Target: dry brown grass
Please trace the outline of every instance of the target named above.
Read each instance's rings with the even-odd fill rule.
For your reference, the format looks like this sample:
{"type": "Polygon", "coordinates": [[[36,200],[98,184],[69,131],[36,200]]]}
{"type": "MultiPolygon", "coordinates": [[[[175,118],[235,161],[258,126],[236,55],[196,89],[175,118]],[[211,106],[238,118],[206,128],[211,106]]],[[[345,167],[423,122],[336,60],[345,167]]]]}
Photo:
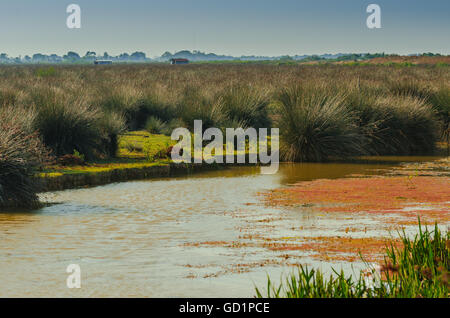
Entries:
{"type": "MultiPolygon", "coordinates": [[[[191,127],[194,116],[218,128],[245,122],[269,125],[280,117],[277,109],[270,106],[282,90],[292,86],[320,88],[331,95],[349,97],[354,103],[349,103],[350,110],[361,110],[361,104],[373,104],[373,100],[383,98],[394,102],[401,101],[402,108],[408,108],[408,103],[414,99],[417,104],[446,104],[450,87],[450,73],[448,67],[423,66],[405,67],[321,65],[263,65],[197,64],[178,66],[150,64],[144,65],[80,66],[54,66],[52,72],[45,72],[46,66],[0,66],[0,107],[13,105],[40,110],[50,91],[69,109],[78,105],[97,109],[104,115],[102,140],[115,140],[113,133],[109,137],[108,129],[118,130],[120,120],[124,120],[130,130],[143,129],[148,118],[154,117],[169,125],[170,121],[181,119],[187,127],[191,127]],[[221,111],[211,111],[212,106],[221,111]],[[429,96],[438,96],[439,91],[439,98],[429,98],[429,96]]],[[[448,105],[437,105],[443,123],[448,116],[448,105]]],[[[397,110],[399,105],[391,105],[397,110]]]]}

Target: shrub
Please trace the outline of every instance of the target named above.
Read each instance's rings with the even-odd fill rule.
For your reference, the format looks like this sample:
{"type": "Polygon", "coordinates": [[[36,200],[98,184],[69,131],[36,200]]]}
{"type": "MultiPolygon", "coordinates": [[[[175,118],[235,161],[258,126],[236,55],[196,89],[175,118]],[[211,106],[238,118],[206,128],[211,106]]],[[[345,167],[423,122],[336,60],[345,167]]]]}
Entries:
{"type": "MultiPolygon", "coordinates": [[[[117,131],[143,129],[148,119],[154,117],[167,124],[162,133],[170,135],[174,126],[192,129],[194,119],[202,119],[205,127],[271,127],[271,121],[279,123],[281,112],[274,112],[273,105],[266,104],[284,88],[301,81],[322,91],[308,95],[326,95],[329,100],[348,94],[357,78],[360,91],[356,91],[362,108],[353,107],[351,100],[338,111],[346,113],[344,121],[349,117],[356,117],[354,121],[348,119],[349,127],[344,134],[339,127],[336,139],[352,134],[356,123],[360,137],[369,138],[362,152],[356,151],[354,142],[347,143],[343,151],[337,151],[339,156],[348,150],[347,157],[356,153],[389,154],[410,153],[410,148],[403,145],[405,139],[390,141],[391,131],[400,131],[391,120],[399,117],[399,112],[390,109],[391,105],[380,106],[376,100],[390,97],[422,100],[433,106],[442,125],[434,120],[442,128],[441,135],[448,131],[448,85],[449,69],[445,67],[439,68],[419,65],[414,67],[384,67],[375,65],[368,67],[334,65],[330,64],[285,66],[247,63],[219,65],[194,65],[189,68],[173,68],[163,65],[118,65],[113,68],[97,68],[93,66],[51,66],[56,72],[56,77],[44,76],[36,77],[37,70],[49,67],[31,67],[5,66],[0,68],[0,105],[34,105],[40,119],[39,125],[47,142],[62,155],[71,153],[75,148],[89,160],[93,157],[113,156],[117,150],[117,131]],[[45,113],[50,113],[50,104],[56,104],[53,111],[59,115],[46,126],[45,113]],[[338,87],[326,93],[319,83],[338,87]],[[64,122],[63,127],[56,129],[59,121],[64,122]],[[82,150],[77,139],[85,146],[82,150]],[[447,88],[438,89],[441,84],[447,88]],[[371,150],[369,144],[375,146],[371,150]]],[[[325,160],[323,152],[314,150],[316,143],[311,147],[302,146],[305,152],[321,154],[295,160],[325,160]]],[[[292,124],[288,132],[300,131],[292,124]]],[[[337,119],[327,121],[338,127],[337,119]]],[[[327,126],[323,134],[329,134],[332,130],[327,126]]],[[[430,139],[427,144],[434,144],[435,139],[430,139]]],[[[310,127],[317,127],[317,123],[311,123],[310,127]]],[[[334,157],[334,151],[329,152],[330,157],[334,157]]],[[[420,127],[415,133],[422,134],[420,127]]],[[[323,120],[325,115],[317,116],[323,120]]],[[[341,147],[338,141],[336,148],[341,147]]]]}
{"type": "Polygon", "coordinates": [[[173,146],[169,146],[167,145],[166,147],[161,149],[157,151],[153,158],[154,159],[167,159],[171,157],[171,153],[173,148],[173,146]]]}
{"type": "Polygon", "coordinates": [[[32,177],[37,170],[50,159],[49,154],[36,132],[31,131],[31,128],[34,115],[30,112],[23,109],[4,107],[0,107],[0,207],[16,207],[35,208],[39,206],[39,202],[36,193],[38,190],[38,185],[32,177]]]}
{"type": "Polygon", "coordinates": [[[134,142],[126,141],[122,141],[122,147],[126,149],[129,153],[137,152],[141,152],[143,151],[143,147],[138,144],[134,142]]]}
{"type": "Polygon", "coordinates": [[[443,62],[438,62],[437,64],[436,62],[436,67],[440,68],[441,66],[442,68],[450,66],[450,64],[443,62]]]}

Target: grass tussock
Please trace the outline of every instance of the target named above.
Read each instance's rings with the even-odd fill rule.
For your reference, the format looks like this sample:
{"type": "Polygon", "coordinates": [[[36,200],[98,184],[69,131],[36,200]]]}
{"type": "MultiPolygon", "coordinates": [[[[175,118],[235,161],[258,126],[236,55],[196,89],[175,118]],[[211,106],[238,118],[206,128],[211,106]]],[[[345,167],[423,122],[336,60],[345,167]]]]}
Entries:
{"type": "Polygon", "coordinates": [[[425,100],[411,96],[385,95],[375,92],[361,91],[349,93],[348,104],[350,108],[356,111],[361,134],[365,137],[365,153],[372,155],[402,155],[425,154],[433,153],[436,143],[439,139],[439,131],[440,123],[436,116],[436,112],[425,100]]]}
{"type": "Polygon", "coordinates": [[[48,90],[35,93],[32,97],[31,104],[36,114],[34,121],[34,128],[40,133],[46,146],[50,148],[56,156],[60,156],[73,153],[75,150],[85,155],[87,159],[91,159],[107,154],[114,153],[115,145],[117,142],[117,135],[122,131],[124,126],[122,117],[118,113],[110,112],[103,112],[77,96],[69,96],[57,90],[48,90]]]}
{"type": "Polygon", "coordinates": [[[434,94],[429,97],[429,100],[438,117],[440,121],[441,126],[441,130],[440,132],[442,140],[449,142],[450,130],[450,87],[446,87],[442,86],[442,87],[438,88],[434,94]]]}
{"type": "Polygon", "coordinates": [[[225,122],[222,124],[233,123],[240,123],[239,127],[248,128],[246,127],[261,128],[271,127],[271,119],[269,115],[269,99],[266,91],[255,89],[249,86],[238,86],[234,85],[224,90],[219,97],[223,104],[222,110],[225,117],[225,122]]]}
{"type": "Polygon", "coordinates": [[[360,135],[356,120],[355,113],[347,106],[345,96],[341,95],[332,95],[324,88],[295,86],[284,90],[276,96],[275,102],[276,112],[279,116],[277,124],[280,128],[280,152],[284,160],[291,161],[322,161],[332,157],[346,157],[364,153],[364,136],[360,135]]]}
{"type": "Polygon", "coordinates": [[[0,207],[19,207],[34,208],[40,205],[36,193],[38,189],[36,182],[32,177],[36,171],[49,161],[49,154],[42,142],[38,134],[32,130],[33,114],[23,109],[15,109],[4,107],[0,109],[0,207]]]}
{"type": "Polygon", "coordinates": [[[380,96],[375,102],[373,109],[377,112],[378,122],[368,134],[372,143],[367,146],[379,155],[389,155],[391,154],[402,155],[423,154],[432,153],[436,143],[439,139],[438,132],[439,123],[436,119],[434,110],[422,99],[410,96],[403,97],[395,96],[380,96]]]}
{"type": "MultiPolygon", "coordinates": [[[[404,232],[400,233],[402,243],[400,247],[393,244],[386,247],[386,253],[383,265],[378,270],[368,264],[367,270],[356,277],[339,272],[333,269],[334,274],[326,278],[322,271],[300,266],[298,272],[291,274],[281,285],[276,286],[268,279],[267,292],[264,296],[278,298],[362,298],[447,298],[449,294],[450,248],[450,232],[442,233],[436,224],[433,230],[422,228],[419,221],[419,233],[413,238],[408,237],[404,232]]],[[[257,288],[256,293],[258,297],[263,297],[262,291],[257,288]]]]}

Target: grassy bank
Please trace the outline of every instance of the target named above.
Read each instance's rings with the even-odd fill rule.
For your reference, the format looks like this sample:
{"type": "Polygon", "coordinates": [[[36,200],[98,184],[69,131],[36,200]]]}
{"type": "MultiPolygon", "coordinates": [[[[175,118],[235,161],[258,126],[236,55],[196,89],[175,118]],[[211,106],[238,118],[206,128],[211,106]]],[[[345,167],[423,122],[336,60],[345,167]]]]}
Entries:
{"type": "Polygon", "coordinates": [[[447,298],[449,294],[450,244],[450,232],[442,233],[436,225],[434,229],[422,228],[419,221],[419,233],[413,238],[408,237],[405,233],[400,233],[401,245],[392,243],[386,248],[384,261],[379,269],[367,263],[367,269],[356,276],[345,276],[344,272],[339,272],[333,269],[334,274],[328,278],[320,271],[301,266],[297,273],[292,273],[281,285],[276,286],[268,279],[266,293],[257,288],[256,293],[258,297],[293,298],[384,298],[447,298]]]}
{"type": "MultiPolygon", "coordinates": [[[[169,157],[171,148],[176,142],[166,135],[152,134],[147,131],[133,131],[118,136],[118,149],[115,157],[90,161],[86,161],[78,155],[67,155],[54,162],[43,167],[33,178],[39,186],[39,191],[43,192],[101,185],[116,182],[183,175],[206,170],[224,168],[225,164],[184,164],[174,163],[169,157]]],[[[248,157],[249,149],[247,145],[245,153],[248,157]]],[[[235,155],[239,152],[235,151],[235,155]]]]}
{"type": "MultiPolygon", "coordinates": [[[[69,66],[52,67],[52,72],[46,72],[46,66],[0,66],[0,111],[16,113],[16,118],[21,117],[24,133],[35,134],[42,153],[51,153],[56,166],[85,161],[91,164],[123,163],[123,155],[128,156],[127,160],[138,159],[155,165],[166,156],[168,141],[162,136],[159,144],[133,141],[133,136],[119,137],[128,131],[145,130],[155,135],[168,136],[175,127],[192,128],[195,119],[203,120],[203,128],[216,127],[223,129],[229,127],[280,128],[281,157],[288,161],[319,161],[365,155],[407,155],[433,153],[436,142],[448,140],[449,126],[450,72],[448,67],[427,66],[397,67],[370,65],[362,66],[324,65],[225,65],[200,64],[181,67],[165,65],[69,66]]],[[[30,174],[48,172],[48,164],[36,163],[22,176],[28,181],[30,174]]],[[[4,153],[15,149],[15,145],[5,142],[11,149],[1,149],[0,158],[6,162],[4,153]]],[[[0,182],[4,190],[15,188],[6,183],[3,178],[0,182]]],[[[70,169],[61,168],[66,175],[70,169]]]]}
{"type": "MultiPolygon", "coordinates": [[[[165,177],[174,174],[177,169],[171,167],[171,162],[167,155],[167,151],[170,145],[175,144],[169,137],[162,135],[155,135],[145,131],[134,131],[118,136],[117,143],[117,151],[114,157],[87,161],[80,154],[65,156],[60,160],[47,165],[33,177],[40,185],[40,191],[53,191],[81,187],[101,185],[115,182],[144,179],[154,177],[165,177]]],[[[185,165],[183,168],[188,172],[194,169],[185,165]]]]}

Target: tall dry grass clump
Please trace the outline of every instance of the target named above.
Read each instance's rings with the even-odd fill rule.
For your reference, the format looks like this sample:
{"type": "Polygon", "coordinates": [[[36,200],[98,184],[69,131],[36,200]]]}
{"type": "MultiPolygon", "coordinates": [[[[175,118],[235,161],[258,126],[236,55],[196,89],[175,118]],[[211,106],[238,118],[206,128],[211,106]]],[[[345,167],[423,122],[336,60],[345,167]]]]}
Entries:
{"type": "Polygon", "coordinates": [[[430,86],[420,82],[419,80],[412,78],[399,78],[395,80],[390,80],[388,83],[388,88],[390,92],[394,95],[401,96],[409,96],[418,98],[424,100],[428,99],[433,93],[430,86]]]}
{"type": "Polygon", "coordinates": [[[223,103],[222,99],[216,99],[203,93],[198,87],[186,87],[180,100],[177,105],[176,112],[179,118],[181,118],[187,128],[193,131],[194,127],[194,120],[202,120],[203,124],[203,130],[212,127],[221,127],[221,123],[224,121],[225,115],[223,111],[223,103]]]}
{"type": "Polygon", "coordinates": [[[19,207],[34,208],[40,205],[36,193],[38,190],[38,185],[32,177],[38,169],[49,161],[49,153],[46,149],[37,133],[32,128],[34,117],[33,113],[22,108],[0,107],[0,207],[19,207]]]}
{"type": "Polygon", "coordinates": [[[425,100],[415,96],[409,95],[391,95],[375,90],[371,90],[368,86],[363,88],[350,90],[347,98],[347,102],[350,108],[356,112],[360,129],[360,133],[365,137],[366,142],[364,146],[366,153],[373,155],[402,155],[423,154],[432,153],[439,138],[438,133],[440,122],[436,117],[433,109],[425,100]]]}
{"type": "Polygon", "coordinates": [[[423,100],[416,97],[404,96],[382,96],[377,98],[374,105],[372,106],[379,119],[368,135],[371,142],[367,147],[379,155],[401,155],[428,154],[434,151],[436,143],[439,139],[438,131],[440,123],[436,120],[435,113],[430,105],[423,100]]]}
{"type": "Polygon", "coordinates": [[[283,159],[289,161],[322,161],[331,158],[338,158],[364,154],[364,137],[359,133],[355,113],[347,107],[345,96],[330,94],[326,88],[311,86],[307,87],[298,85],[283,90],[276,96],[274,104],[278,117],[277,124],[280,129],[280,153],[283,159]]]}
{"type": "Polygon", "coordinates": [[[126,84],[127,83],[114,83],[113,85],[106,87],[102,85],[96,89],[96,96],[91,104],[97,106],[98,110],[102,112],[119,114],[123,118],[128,129],[135,130],[143,127],[143,123],[139,122],[141,109],[141,102],[143,98],[142,92],[134,87],[126,84]]]}
{"type": "Polygon", "coordinates": [[[270,101],[268,96],[267,91],[244,85],[235,85],[224,89],[224,90],[219,93],[219,98],[221,98],[223,105],[222,110],[226,118],[225,120],[230,123],[240,123],[242,127],[264,128],[271,127],[271,119],[269,116],[269,105],[270,101]]]}
{"type": "Polygon", "coordinates": [[[440,86],[434,94],[430,96],[429,100],[431,104],[436,112],[439,119],[441,123],[441,132],[440,132],[442,140],[449,141],[450,133],[450,87],[440,86]]]}
{"type": "Polygon", "coordinates": [[[92,159],[104,155],[109,155],[116,148],[114,143],[117,143],[117,135],[122,131],[124,126],[122,117],[113,111],[103,112],[98,108],[93,106],[81,96],[73,96],[57,89],[43,89],[32,94],[31,100],[31,104],[36,114],[33,125],[36,130],[40,133],[46,146],[50,148],[56,156],[61,156],[67,154],[72,154],[75,150],[86,156],[87,159],[92,159]]]}

